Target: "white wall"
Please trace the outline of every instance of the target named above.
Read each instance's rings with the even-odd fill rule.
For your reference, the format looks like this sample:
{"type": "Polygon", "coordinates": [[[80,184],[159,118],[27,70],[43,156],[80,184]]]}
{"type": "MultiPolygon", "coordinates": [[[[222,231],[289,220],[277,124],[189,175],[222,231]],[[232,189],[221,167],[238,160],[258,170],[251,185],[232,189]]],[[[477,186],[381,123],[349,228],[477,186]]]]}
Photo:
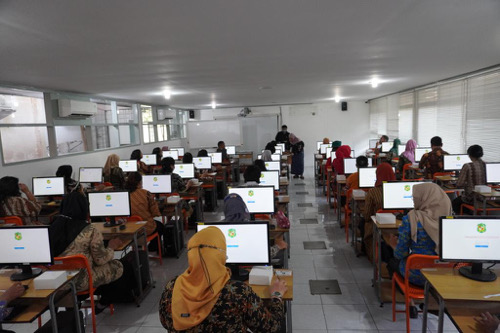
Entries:
{"type": "MultiPolygon", "coordinates": [[[[340,103],[322,103],[288,106],[255,107],[251,107],[251,116],[266,115],[280,115],[282,124],[287,124],[289,132],[293,133],[305,142],[305,152],[306,156],[305,161],[306,165],[312,166],[313,162],[313,155],[316,145],[316,141],[321,141],[324,137],[328,137],[332,141],[337,140],[341,140],[343,144],[349,144],[355,151],[356,156],[358,156],[368,149],[368,142],[370,138],[369,131],[369,105],[362,101],[348,101],[348,111],[341,111],[340,107],[340,103]]],[[[234,117],[240,112],[241,108],[228,108],[230,109],[200,110],[195,113],[195,120],[209,120],[234,117]]],[[[269,137],[266,141],[271,141],[275,137],[269,137]]],[[[254,150],[254,154],[258,153],[254,150]]]]}

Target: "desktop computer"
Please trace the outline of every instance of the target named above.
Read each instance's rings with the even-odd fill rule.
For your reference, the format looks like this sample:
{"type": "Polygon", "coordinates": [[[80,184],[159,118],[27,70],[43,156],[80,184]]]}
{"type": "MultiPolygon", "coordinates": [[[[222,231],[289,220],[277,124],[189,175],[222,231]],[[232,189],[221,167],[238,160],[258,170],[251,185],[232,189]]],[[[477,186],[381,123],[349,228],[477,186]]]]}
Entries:
{"type": "Polygon", "coordinates": [[[467,163],[471,163],[471,161],[468,155],[464,154],[451,154],[449,155],[443,155],[443,169],[446,171],[461,171],[463,166],[467,163]]]}
{"type": "Polygon", "coordinates": [[[208,153],[208,156],[212,158],[211,163],[216,164],[221,164],[222,162],[222,153],[220,152],[214,152],[212,153],[208,153]]]}
{"type": "Polygon", "coordinates": [[[241,196],[247,207],[249,213],[254,214],[260,213],[263,214],[267,214],[274,213],[274,186],[260,186],[258,187],[245,187],[229,188],[229,194],[235,193],[241,196]]]}
{"type": "Polygon", "coordinates": [[[423,183],[415,181],[413,182],[405,182],[394,181],[390,182],[385,182],[382,184],[383,190],[383,210],[410,210],[414,208],[413,197],[413,187],[423,183]]]}
{"type": "Polygon", "coordinates": [[[137,161],[135,160],[122,160],[124,161],[119,161],[119,166],[122,170],[124,172],[137,172],[138,170],[137,165],[137,161]]]}
{"type": "Polygon", "coordinates": [[[144,175],[142,179],[142,184],[143,188],[151,193],[155,194],[160,193],[172,193],[171,179],[171,175],[144,175]]]}
{"type": "Polygon", "coordinates": [[[117,226],[115,217],[120,216],[131,216],[131,210],[129,192],[123,191],[114,191],[112,192],[92,192],[88,193],[89,209],[89,213],[90,217],[106,217],[110,218],[110,223],[105,223],[105,227],[117,226]]]}
{"type": "Polygon", "coordinates": [[[65,194],[64,177],[33,177],[32,180],[33,188],[32,186],[34,196],[59,196],[65,194]]]}
{"type": "Polygon", "coordinates": [[[170,152],[171,151],[175,150],[178,151],[178,155],[180,156],[184,156],[185,152],[185,149],[182,147],[172,147],[174,148],[170,148],[170,152]]]}
{"type": "Polygon", "coordinates": [[[268,170],[273,171],[273,170],[277,171],[281,171],[281,162],[279,161],[268,161],[264,163],[267,171],[268,170]]]}
{"type": "Polygon", "coordinates": [[[236,155],[236,146],[226,146],[226,151],[228,155],[236,155]]]}
{"type": "Polygon", "coordinates": [[[79,172],[79,182],[82,183],[101,183],[102,181],[103,174],[102,169],[104,168],[100,167],[80,167],[79,172]]]}
{"type": "Polygon", "coordinates": [[[500,163],[496,162],[498,163],[486,163],[486,182],[489,184],[499,184],[500,182],[500,163]]]}
{"type": "Polygon", "coordinates": [[[143,155],[142,159],[140,160],[144,163],[149,166],[158,164],[157,163],[157,155],[153,154],[148,154],[150,155],[143,155]]]}
{"type": "Polygon", "coordinates": [[[426,148],[415,148],[415,159],[414,157],[415,162],[419,162],[424,154],[431,152],[433,150],[429,147],[424,147],[426,148]]]}
{"type": "Polygon", "coordinates": [[[196,169],[200,170],[204,170],[211,169],[212,165],[212,162],[211,157],[195,157],[194,159],[193,157],[193,162],[196,169]]]}
{"type": "Polygon", "coordinates": [[[181,178],[186,179],[190,179],[195,177],[194,167],[194,163],[181,163],[179,164],[175,164],[174,174],[175,173],[177,173],[181,178]]]}
{"type": "Polygon", "coordinates": [[[381,152],[385,153],[389,152],[392,148],[394,144],[394,142],[393,141],[389,141],[387,142],[383,142],[381,148],[381,152]]]}
{"type": "Polygon", "coordinates": [[[179,151],[177,150],[171,150],[167,151],[163,151],[162,153],[162,157],[164,158],[168,157],[172,157],[174,160],[178,160],[179,158],[179,151]]]}
{"type": "Polygon", "coordinates": [[[279,171],[262,171],[261,173],[259,185],[264,186],[273,186],[275,191],[279,191],[280,187],[279,186],[280,180],[279,171]]]}

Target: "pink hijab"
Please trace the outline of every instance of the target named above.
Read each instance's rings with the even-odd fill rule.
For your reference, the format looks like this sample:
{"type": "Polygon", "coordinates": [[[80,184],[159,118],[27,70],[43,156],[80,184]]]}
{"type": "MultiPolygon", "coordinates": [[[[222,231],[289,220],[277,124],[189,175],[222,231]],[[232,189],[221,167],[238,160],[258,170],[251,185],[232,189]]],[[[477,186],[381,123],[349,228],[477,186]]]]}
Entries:
{"type": "Polygon", "coordinates": [[[292,133],[290,133],[289,136],[289,141],[291,145],[294,145],[301,141],[299,138],[292,133]]]}
{"type": "Polygon", "coordinates": [[[413,163],[415,163],[414,156],[415,158],[415,148],[417,147],[417,143],[415,140],[411,139],[407,141],[405,151],[401,154],[404,156],[413,163]]]}
{"type": "Polygon", "coordinates": [[[336,173],[342,175],[344,174],[344,160],[345,158],[349,158],[351,153],[351,149],[350,146],[346,145],[341,145],[335,152],[336,157],[334,161],[333,162],[333,167],[336,173]]]}

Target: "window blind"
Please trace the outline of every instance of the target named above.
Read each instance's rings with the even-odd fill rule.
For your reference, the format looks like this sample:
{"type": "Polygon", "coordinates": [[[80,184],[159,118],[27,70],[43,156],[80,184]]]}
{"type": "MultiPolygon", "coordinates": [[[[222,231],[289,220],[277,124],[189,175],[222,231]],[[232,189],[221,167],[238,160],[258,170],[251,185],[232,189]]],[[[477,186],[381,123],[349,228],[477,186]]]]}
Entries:
{"type": "Polygon", "coordinates": [[[430,139],[437,134],[437,109],[436,105],[437,97],[437,87],[421,90],[417,92],[417,137],[416,141],[420,147],[430,147],[430,139]]]}
{"type": "Polygon", "coordinates": [[[398,117],[399,137],[402,143],[406,143],[408,140],[413,138],[413,119],[414,97],[414,92],[405,93],[399,94],[399,112],[398,117]]]}

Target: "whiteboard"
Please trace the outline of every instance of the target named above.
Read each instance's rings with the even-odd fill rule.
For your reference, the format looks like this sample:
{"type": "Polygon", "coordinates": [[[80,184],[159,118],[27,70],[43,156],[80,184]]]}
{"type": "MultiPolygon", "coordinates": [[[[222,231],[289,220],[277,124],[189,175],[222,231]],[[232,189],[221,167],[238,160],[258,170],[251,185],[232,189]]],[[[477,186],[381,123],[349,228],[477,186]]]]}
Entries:
{"type": "Polygon", "coordinates": [[[261,153],[261,150],[265,148],[266,144],[274,139],[278,130],[278,115],[264,115],[262,116],[257,116],[247,117],[242,119],[243,147],[242,146],[243,151],[254,151],[254,157],[261,153]]]}
{"type": "Polygon", "coordinates": [[[232,119],[226,119],[202,121],[191,121],[187,123],[188,131],[188,143],[191,148],[204,148],[217,146],[218,141],[224,141],[226,145],[232,145],[239,146],[242,144],[241,127],[240,118],[236,118],[232,119]]]}

